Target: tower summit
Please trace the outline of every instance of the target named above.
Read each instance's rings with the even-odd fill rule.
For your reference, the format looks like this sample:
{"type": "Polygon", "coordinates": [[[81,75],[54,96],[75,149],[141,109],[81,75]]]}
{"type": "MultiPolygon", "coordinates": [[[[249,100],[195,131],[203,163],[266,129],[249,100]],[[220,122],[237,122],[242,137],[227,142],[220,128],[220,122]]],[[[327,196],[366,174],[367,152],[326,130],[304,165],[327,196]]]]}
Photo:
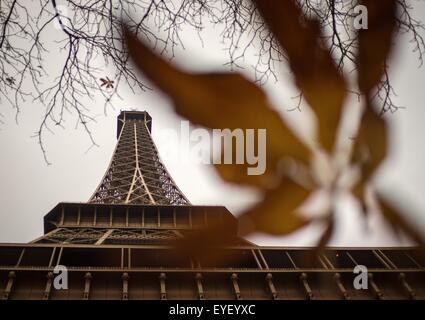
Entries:
{"type": "Polygon", "coordinates": [[[160,159],[158,151],[151,137],[152,119],[147,112],[133,111],[122,111],[118,118],[117,133],[118,141],[115,150],[108,168],[102,180],[89,202],[94,203],[148,204],[188,205],[190,203],[177,186],[173,180],[160,159]]]}

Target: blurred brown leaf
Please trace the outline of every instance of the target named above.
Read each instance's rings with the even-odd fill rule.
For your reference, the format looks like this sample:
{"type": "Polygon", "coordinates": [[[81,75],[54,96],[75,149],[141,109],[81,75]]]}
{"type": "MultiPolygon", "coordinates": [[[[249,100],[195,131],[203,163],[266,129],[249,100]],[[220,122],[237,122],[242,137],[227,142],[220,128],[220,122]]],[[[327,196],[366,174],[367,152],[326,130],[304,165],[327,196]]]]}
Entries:
{"type": "Polygon", "coordinates": [[[242,237],[256,231],[264,232],[274,235],[284,235],[289,234],[307,225],[311,221],[299,215],[295,211],[306,199],[311,192],[285,177],[276,189],[267,191],[262,202],[242,214],[237,218],[238,224],[238,232],[235,228],[235,224],[218,224],[210,226],[201,230],[197,230],[181,239],[174,242],[173,249],[184,255],[189,255],[197,260],[206,263],[215,263],[230,259],[221,248],[239,243],[241,240],[238,236],[242,237]]]}
{"type": "Polygon", "coordinates": [[[227,182],[232,183],[244,185],[263,186],[261,187],[267,188],[273,185],[275,181],[276,173],[272,170],[272,166],[277,162],[271,160],[268,155],[266,172],[262,175],[247,175],[247,170],[250,165],[246,164],[233,165],[225,164],[215,164],[214,166],[216,170],[222,179],[227,182]]]}
{"type": "Polygon", "coordinates": [[[353,162],[361,167],[362,175],[360,180],[354,188],[353,193],[361,202],[364,212],[367,213],[366,205],[364,199],[364,190],[365,186],[369,181],[378,167],[385,158],[387,154],[388,137],[386,121],[374,111],[372,107],[367,107],[362,118],[360,127],[353,151],[353,162]]]}
{"type": "Polygon", "coordinates": [[[358,78],[359,88],[366,97],[367,105],[361,123],[357,140],[356,141],[353,153],[353,158],[355,163],[360,164],[362,171],[362,176],[360,182],[353,188],[353,193],[360,201],[364,213],[368,212],[367,206],[364,199],[364,190],[366,185],[381,162],[385,159],[387,151],[387,126],[384,119],[376,114],[373,109],[371,92],[381,79],[386,69],[386,61],[391,49],[391,44],[395,29],[395,24],[396,0],[391,0],[380,2],[372,0],[364,0],[360,2],[368,8],[368,29],[364,29],[358,31],[359,50],[357,59],[358,69],[358,78]]]}
{"type": "Polygon", "coordinates": [[[379,1],[373,0],[363,0],[360,2],[368,8],[368,29],[359,30],[358,35],[359,50],[357,62],[358,64],[358,73],[359,89],[369,97],[371,91],[380,81],[386,69],[386,61],[390,52],[393,37],[396,26],[396,18],[397,0],[391,0],[379,1]]]}
{"type": "Polygon", "coordinates": [[[244,235],[248,234],[254,231],[259,231],[274,235],[285,235],[295,231],[308,224],[310,220],[304,218],[294,211],[306,200],[306,199],[311,192],[288,178],[283,178],[280,184],[277,188],[266,192],[264,198],[261,202],[237,218],[240,222],[239,229],[239,234],[244,235]]]}
{"type": "Polygon", "coordinates": [[[418,244],[423,247],[425,246],[425,240],[423,236],[416,228],[412,223],[408,221],[404,218],[404,214],[398,211],[386,198],[383,194],[376,193],[376,196],[381,209],[381,211],[386,220],[390,223],[395,231],[402,231],[414,241],[418,244]]]}
{"type": "Polygon", "coordinates": [[[265,21],[279,42],[286,54],[297,85],[308,103],[314,110],[318,118],[320,142],[326,150],[331,151],[335,142],[335,138],[341,115],[342,106],[346,95],[346,82],[336,66],[332,57],[322,40],[320,27],[317,21],[306,17],[294,0],[256,0],[254,1],[265,21]]]}
{"type": "Polygon", "coordinates": [[[237,237],[237,231],[236,220],[234,224],[224,224],[222,223],[210,226],[200,230],[196,230],[182,238],[175,241],[172,246],[174,250],[184,256],[189,256],[198,261],[202,261],[205,263],[216,263],[227,259],[228,257],[224,253],[222,249],[223,247],[236,244],[241,241],[237,237]]]}
{"type": "MultiPolygon", "coordinates": [[[[311,152],[296,137],[269,103],[265,94],[258,86],[236,73],[211,73],[197,74],[186,72],[172,65],[156,54],[124,26],[125,39],[130,55],[139,69],[173,100],[176,112],[195,124],[214,129],[267,129],[267,169],[264,175],[247,175],[247,164],[221,164],[214,166],[222,179],[228,182],[255,186],[264,192],[264,199],[237,218],[240,236],[245,236],[251,232],[258,231],[274,235],[286,235],[312,222],[297,213],[297,209],[304,203],[312,191],[295,182],[301,182],[301,176],[308,180],[317,173],[310,163],[311,152]],[[304,174],[291,172],[292,167],[288,163],[294,160],[304,174]],[[285,162],[285,171],[280,169],[285,162]]],[[[329,154],[333,151],[343,106],[347,92],[347,83],[323,40],[319,23],[301,9],[296,0],[253,0],[264,20],[287,56],[296,83],[306,101],[316,113],[319,126],[319,142],[329,154]]],[[[359,52],[357,60],[359,89],[366,97],[366,105],[353,151],[351,164],[361,167],[362,177],[353,190],[367,212],[364,196],[364,189],[386,156],[388,141],[387,125],[384,119],[374,111],[371,92],[379,83],[386,69],[386,61],[391,49],[391,42],[396,26],[396,0],[377,1],[373,0],[363,0],[369,11],[369,29],[358,31],[359,52]]],[[[174,248],[204,261],[222,258],[219,248],[238,241],[234,226],[220,224],[194,233],[176,243],[174,248]]],[[[419,234],[391,207],[380,198],[384,216],[417,241],[422,241],[419,234]]],[[[334,198],[338,192],[338,180],[344,169],[337,167],[331,154],[329,164],[330,170],[335,169],[335,175],[329,174],[330,183],[318,181],[321,187],[329,188],[334,198]]],[[[335,225],[333,211],[326,218],[327,226],[317,245],[317,251],[322,250],[331,239],[335,225]]]]}
{"type": "MultiPolygon", "coordinates": [[[[275,175],[274,169],[281,158],[285,156],[289,156],[305,162],[309,162],[309,153],[306,148],[285,125],[279,115],[269,104],[264,93],[258,86],[247,80],[239,74],[233,73],[218,73],[196,74],[187,73],[169,64],[156,54],[126,28],[125,33],[127,46],[131,56],[140,70],[162,90],[172,98],[177,113],[196,124],[213,129],[267,129],[267,166],[266,177],[275,175]]],[[[244,184],[259,185],[265,182],[263,177],[253,175],[249,176],[240,169],[240,164],[227,165],[226,170],[217,170],[226,181],[244,184]]]]}
{"type": "Polygon", "coordinates": [[[326,222],[326,226],[325,230],[321,236],[316,246],[316,250],[317,254],[321,254],[330,240],[333,234],[333,232],[335,228],[335,220],[334,215],[335,214],[331,213],[328,218],[326,222]]]}

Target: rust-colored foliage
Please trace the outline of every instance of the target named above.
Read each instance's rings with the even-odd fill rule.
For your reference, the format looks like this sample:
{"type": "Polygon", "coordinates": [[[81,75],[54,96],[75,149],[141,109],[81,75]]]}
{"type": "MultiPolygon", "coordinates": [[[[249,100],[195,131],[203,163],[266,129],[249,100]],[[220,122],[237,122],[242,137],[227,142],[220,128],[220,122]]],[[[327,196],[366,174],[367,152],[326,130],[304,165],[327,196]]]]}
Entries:
{"type": "Polygon", "coordinates": [[[266,192],[263,201],[247,211],[240,216],[238,220],[245,220],[245,225],[252,223],[253,229],[240,228],[240,234],[244,235],[256,230],[260,230],[275,235],[288,234],[299,229],[310,222],[295,212],[295,209],[301,205],[311,192],[288,178],[283,178],[280,184],[277,188],[266,192]],[[281,222],[283,218],[284,223],[281,222]]]}
{"type": "Polygon", "coordinates": [[[362,177],[354,187],[352,192],[359,200],[362,206],[363,213],[367,214],[368,209],[364,198],[366,185],[371,179],[376,170],[385,158],[387,154],[387,124],[382,117],[378,115],[372,106],[367,105],[367,106],[362,118],[359,131],[355,143],[352,158],[354,165],[358,165],[361,169],[362,177]]]}
{"type": "MultiPolygon", "coordinates": [[[[272,109],[263,91],[256,85],[252,83],[239,74],[231,73],[190,74],[182,71],[172,66],[152,52],[143,42],[137,40],[133,34],[127,31],[126,36],[128,40],[128,49],[136,64],[156,85],[173,99],[177,113],[189,119],[194,123],[211,129],[262,128],[267,129],[268,134],[267,141],[267,169],[266,176],[275,174],[271,171],[282,157],[289,156],[305,162],[309,162],[309,154],[306,148],[285,125],[276,111],[272,109]]],[[[246,170],[241,170],[240,166],[230,166],[224,168],[217,170],[225,180],[242,184],[261,185],[266,181],[265,176],[246,176],[246,170]]]]}
{"type": "Polygon", "coordinates": [[[341,111],[346,94],[346,84],[343,77],[336,67],[333,59],[322,41],[320,26],[316,20],[305,17],[302,11],[297,5],[295,1],[269,1],[254,1],[267,24],[276,37],[286,54],[297,85],[301,91],[305,99],[316,113],[319,124],[319,134],[320,142],[326,150],[332,151],[341,111]]]}
{"type": "MultiPolygon", "coordinates": [[[[253,0],[255,4],[286,56],[297,86],[308,104],[312,107],[317,117],[319,130],[317,139],[333,171],[330,183],[325,184],[318,179],[311,161],[317,154],[304,145],[285,124],[270,104],[261,88],[236,73],[210,73],[196,74],[186,72],[164,60],[125,27],[124,31],[128,50],[136,65],[148,78],[173,100],[176,112],[196,124],[209,128],[245,129],[250,128],[267,129],[267,172],[262,176],[248,176],[244,166],[236,164],[216,165],[217,172],[227,182],[250,185],[264,192],[264,197],[262,201],[239,216],[240,227],[239,234],[244,235],[257,231],[278,235],[289,234],[315,221],[299,215],[298,209],[315,190],[326,189],[334,197],[338,191],[338,182],[342,168],[332,167],[335,154],[335,143],[344,102],[348,91],[347,84],[341,70],[337,68],[333,58],[322,39],[320,25],[313,17],[307,17],[295,0],[253,0]],[[271,177],[276,183],[273,188],[268,182],[271,177]],[[286,167],[289,163],[299,169],[286,167]],[[284,158],[292,161],[280,161],[284,158]]],[[[371,187],[371,178],[386,156],[388,140],[387,123],[376,111],[372,97],[386,69],[386,63],[396,29],[396,0],[377,1],[373,0],[363,0],[362,4],[366,5],[369,11],[369,29],[358,31],[358,55],[357,60],[358,86],[366,101],[357,137],[345,167],[350,168],[354,166],[361,169],[361,178],[354,185],[353,193],[362,203],[365,211],[370,210],[363,198],[366,186],[371,187]]],[[[225,226],[202,231],[176,246],[196,255],[205,254],[207,246],[222,245],[231,238],[231,233],[225,226]]],[[[422,243],[423,239],[406,221],[379,196],[383,215],[388,221],[408,234],[416,241],[422,243]]],[[[319,249],[324,247],[331,238],[334,227],[333,210],[330,206],[327,217],[319,221],[326,221],[325,231],[318,244],[319,249]]]]}
{"type": "Polygon", "coordinates": [[[368,14],[369,28],[359,32],[358,37],[359,52],[357,61],[358,67],[359,88],[367,97],[380,81],[384,72],[386,71],[386,60],[390,52],[392,44],[394,32],[396,28],[396,19],[397,1],[391,0],[382,1],[364,0],[360,2],[368,8],[368,14]]]}
{"type": "Polygon", "coordinates": [[[403,219],[403,214],[398,211],[383,195],[377,194],[377,199],[379,204],[381,208],[382,213],[387,220],[392,226],[395,232],[402,230],[412,238],[412,239],[423,247],[425,246],[425,242],[423,238],[423,235],[419,233],[411,223],[403,219]]]}

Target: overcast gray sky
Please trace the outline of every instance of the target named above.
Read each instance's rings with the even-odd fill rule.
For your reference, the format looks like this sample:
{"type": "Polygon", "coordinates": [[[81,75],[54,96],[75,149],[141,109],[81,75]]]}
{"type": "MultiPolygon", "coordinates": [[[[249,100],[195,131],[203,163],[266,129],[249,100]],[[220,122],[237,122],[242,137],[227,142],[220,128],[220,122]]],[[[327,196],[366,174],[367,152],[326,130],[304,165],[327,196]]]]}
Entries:
{"type": "MultiPolygon", "coordinates": [[[[170,101],[155,89],[136,96],[128,88],[122,87],[121,92],[122,100],[115,99],[116,109],[103,114],[103,99],[89,102],[89,106],[99,115],[91,127],[98,146],[87,151],[91,143],[81,128],[75,128],[75,119],[72,115],[68,117],[65,129],[55,128],[54,134],[46,134],[45,141],[49,159],[53,165],[46,165],[36,139],[31,138],[37,129],[44,111],[43,105],[29,101],[21,105],[22,112],[17,125],[14,120],[15,112],[5,105],[1,105],[5,123],[0,125],[0,242],[27,242],[41,235],[43,231],[42,217],[59,202],[84,202],[88,200],[105,172],[116,142],[116,117],[122,109],[147,110],[153,118],[153,136],[164,162],[177,184],[194,205],[223,205],[236,214],[259,199],[254,191],[224,184],[210,167],[193,163],[180,163],[171,158],[170,145],[163,137],[164,130],[179,128],[181,119],[173,111],[170,101]]],[[[407,36],[401,37],[391,62],[390,72],[394,87],[397,92],[396,103],[407,108],[390,115],[392,144],[391,154],[377,177],[378,185],[391,190],[396,200],[402,199],[410,218],[421,230],[425,231],[425,169],[425,150],[423,141],[425,136],[425,68],[418,68],[419,63],[407,36]]],[[[378,215],[370,216],[368,232],[364,227],[361,215],[348,199],[342,203],[337,218],[337,231],[331,241],[331,245],[352,246],[371,246],[407,244],[404,240],[395,238],[386,225],[378,215]]],[[[177,50],[175,62],[188,69],[201,71],[222,69],[227,57],[224,47],[220,42],[219,29],[207,28],[202,34],[203,46],[195,34],[188,30],[182,32],[186,50],[177,50]]],[[[285,118],[293,125],[305,128],[309,122],[308,112],[288,112],[295,102],[290,98],[297,95],[291,77],[283,63],[278,83],[270,80],[264,87],[270,99],[285,118]]],[[[249,239],[260,243],[286,246],[297,245],[314,245],[321,231],[321,227],[309,227],[291,236],[280,238],[274,238],[256,234],[249,239]]],[[[255,61],[255,55],[248,55],[245,62],[246,68],[240,71],[252,78],[251,66],[255,61]]],[[[416,16],[425,21],[425,6],[422,1],[416,8],[416,16]]],[[[61,55],[48,60],[52,65],[60,63],[61,55]]],[[[59,36],[58,31],[52,28],[51,37],[59,36]]],[[[113,71],[105,68],[105,75],[113,76],[113,71]]]]}

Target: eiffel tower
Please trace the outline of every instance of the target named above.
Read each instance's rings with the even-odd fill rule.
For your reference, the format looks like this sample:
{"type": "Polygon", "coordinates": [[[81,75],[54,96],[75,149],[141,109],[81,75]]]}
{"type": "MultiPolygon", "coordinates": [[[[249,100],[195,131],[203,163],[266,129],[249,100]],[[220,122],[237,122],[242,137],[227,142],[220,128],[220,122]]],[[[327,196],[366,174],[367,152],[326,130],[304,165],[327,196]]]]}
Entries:
{"type": "Polygon", "coordinates": [[[225,207],[192,205],[174,182],[161,160],[151,136],[152,120],[147,112],[124,111],[118,116],[117,145],[108,168],[101,182],[87,203],[60,203],[44,216],[44,235],[28,244],[0,244],[0,294],[3,299],[229,299],[425,299],[425,254],[417,247],[386,248],[328,248],[319,254],[311,247],[271,247],[257,246],[236,236],[236,219],[225,207]],[[169,244],[211,224],[223,224],[235,230],[231,244],[221,248],[231,259],[211,263],[175,253],[169,244]],[[358,290],[353,287],[354,269],[358,264],[368,267],[368,289],[358,290]],[[54,285],[56,266],[63,266],[67,268],[68,288],[60,291],[54,285]]]}

